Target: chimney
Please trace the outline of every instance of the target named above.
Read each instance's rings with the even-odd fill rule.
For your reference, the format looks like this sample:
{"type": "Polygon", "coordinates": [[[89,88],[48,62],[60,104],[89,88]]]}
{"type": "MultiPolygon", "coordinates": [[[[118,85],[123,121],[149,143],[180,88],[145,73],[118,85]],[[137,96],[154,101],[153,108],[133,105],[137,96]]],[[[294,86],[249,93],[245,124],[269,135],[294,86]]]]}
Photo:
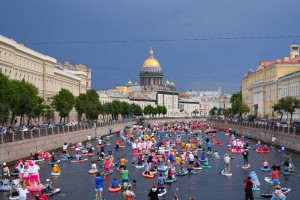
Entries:
{"type": "Polygon", "coordinates": [[[284,62],[289,61],[289,57],[287,56],[284,57],[284,62]]]}
{"type": "Polygon", "coordinates": [[[277,59],[276,61],[277,63],[281,63],[281,59],[277,59]]]}

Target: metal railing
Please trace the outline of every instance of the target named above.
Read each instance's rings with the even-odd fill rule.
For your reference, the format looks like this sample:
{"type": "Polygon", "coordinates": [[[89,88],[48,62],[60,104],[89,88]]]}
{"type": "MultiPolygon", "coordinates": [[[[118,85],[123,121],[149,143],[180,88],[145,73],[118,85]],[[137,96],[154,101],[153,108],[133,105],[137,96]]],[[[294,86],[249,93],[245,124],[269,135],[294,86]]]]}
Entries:
{"type": "Polygon", "coordinates": [[[15,131],[3,133],[0,133],[0,144],[7,143],[9,143],[22,140],[31,139],[40,137],[44,137],[50,135],[66,133],[70,132],[70,133],[87,129],[92,129],[92,128],[109,126],[119,124],[123,124],[125,123],[137,121],[137,119],[126,119],[124,120],[110,121],[102,122],[98,122],[82,123],[74,125],[68,126],[67,125],[61,126],[57,126],[49,128],[44,128],[32,130],[24,131],[15,131]]]}
{"type": "Polygon", "coordinates": [[[243,126],[256,129],[260,129],[269,131],[273,132],[277,132],[281,133],[288,134],[300,135],[300,128],[292,126],[288,126],[286,127],[269,124],[264,124],[254,123],[246,121],[241,122],[237,121],[224,120],[220,119],[215,119],[211,118],[207,120],[209,121],[220,122],[234,125],[239,126],[243,126]]]}

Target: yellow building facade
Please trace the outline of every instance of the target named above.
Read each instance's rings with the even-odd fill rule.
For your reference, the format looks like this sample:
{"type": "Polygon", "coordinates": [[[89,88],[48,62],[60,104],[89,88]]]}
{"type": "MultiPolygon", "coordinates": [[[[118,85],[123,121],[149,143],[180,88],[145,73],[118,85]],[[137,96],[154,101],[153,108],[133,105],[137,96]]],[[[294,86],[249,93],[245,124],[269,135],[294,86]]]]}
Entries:
{"type": "Polygon", "coordinates": [[[258,63],[257,69],[253,72],[248,72],[242,80],[242,93],[243,101],[249,106],[250,110],[250,114],[255,114],[255,106],[257,106],[257,113],[259,117],[271,118],[273,114],[272,106],[277,103],[280,98],[279,90],[280,80],[279,78],[300,70],[299,45],[294,44],[290,46],[290,56],[283,59],[283,60],[279,59],[270,62],[262,61],[258,63]]]}
{"type": "MultiPolygon", "coordinates": [[[[10,79],[13,80],[24,80],[34,85],[38,90],[39,96],[43,97],[46,103],[51,103],[53,96],[57,94],[62,88],[67,89],[75,96],[77,96],[82,93],[86,93],[87,87],[87,73],[82,71],[61,70],[55,67],[57,62],[55,58],[45,55],[24,46],[25,45],[19,44],[13,40],[0,35],[0,71],[10,79]]],[[[69,121],[77,121],[77,114],[74,109],[70,114],[69,121]]],[[[59,119],[57,112],[54,117],[54,121],[58,121],[59,119]]]]}

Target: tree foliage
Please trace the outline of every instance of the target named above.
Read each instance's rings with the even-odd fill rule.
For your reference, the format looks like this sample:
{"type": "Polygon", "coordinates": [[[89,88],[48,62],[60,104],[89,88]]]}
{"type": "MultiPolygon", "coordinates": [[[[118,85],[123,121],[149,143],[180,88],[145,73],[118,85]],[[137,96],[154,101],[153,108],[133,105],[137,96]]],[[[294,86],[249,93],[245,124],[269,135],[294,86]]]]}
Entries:
{"type": "Polygon", "coordinates": [[[60,124],[62,120],[62,118],[68,117],[75,104],[75,98],[74,96],[69,90],[65,89],[61,89],[61,90],[58,94],[54,96],[52,104],[55,109],[59,112],[60,120],[60,124]]]}
{"type": "Polygon", "coordinates": [[[232,105],[231,110],[233,115],[239,114],[240,116],[244,113],[248,113],[250,110],[250,109],[246,103],[242,100],[242,92],[237,92],[239,93],[234,93],[232,96],[230,101],[232,105]]]}

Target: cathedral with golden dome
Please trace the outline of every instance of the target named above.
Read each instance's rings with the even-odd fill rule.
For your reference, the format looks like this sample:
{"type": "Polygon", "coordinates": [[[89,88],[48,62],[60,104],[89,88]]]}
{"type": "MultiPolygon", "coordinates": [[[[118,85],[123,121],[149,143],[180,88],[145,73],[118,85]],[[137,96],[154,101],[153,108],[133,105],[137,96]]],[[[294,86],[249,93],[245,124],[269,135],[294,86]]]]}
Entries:
{"type": "Polygon", "coordinates": [[[199,102],[189,99],[179,99],[179,93],[176,88],[174,82],[167,79],[165,83],[163,83],[163,74],[161,66],[157,59],[154,58],[154,53],[151,47],[149,54],[149,58],[146,59],[143,64],[139,75],[140,79],[140,86],[137,82],[133,83],[130,79],[127,84],[123,86],[116,86],[116,89],[113,89],[99,92],[100,100],[101,104],[116,100],[123,101],[140,105],[142,109],[149,104],[155,107],[158,105],[167,107],[167,117],[178,117],[191,116],[193,111],[199,109],[199,102]]]}
{"type": "Polygon", "coordinates": [[[149,53],[149,58],[144,61],[142,68],[140,72],[140,84],[142,89],[145,90],[153,90],[158,91],[156,90],[172,91],[176,91],[175,85],[173,82],[171,83],[167,80],[165,84],[163,84],[163,74],[162,69],[158,60],[154,58],[154,53],[152,49],[152,47],[149,53]]]}

